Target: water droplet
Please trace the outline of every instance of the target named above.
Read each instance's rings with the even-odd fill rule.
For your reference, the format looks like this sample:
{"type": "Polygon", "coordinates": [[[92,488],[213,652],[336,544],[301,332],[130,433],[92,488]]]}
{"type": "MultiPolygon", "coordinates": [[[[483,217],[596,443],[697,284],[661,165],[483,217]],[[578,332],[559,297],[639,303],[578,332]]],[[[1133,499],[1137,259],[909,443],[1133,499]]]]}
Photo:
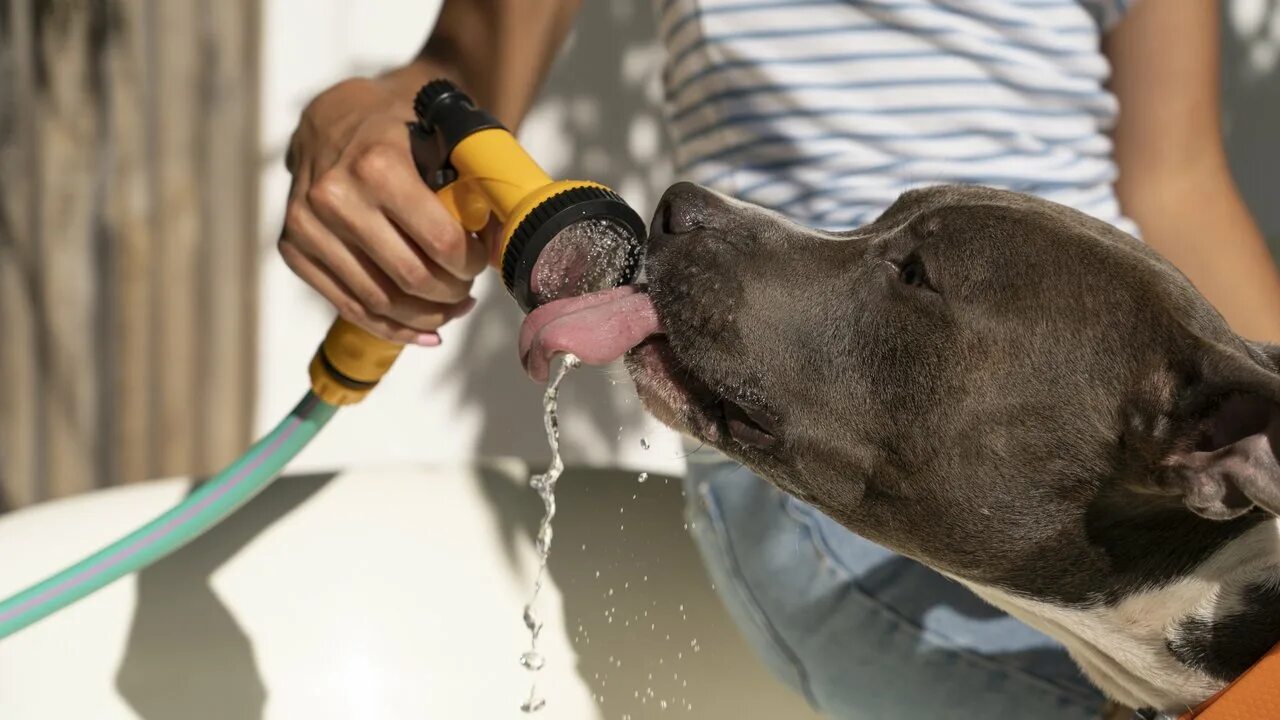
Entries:
{"type": "Polygon", "coordinates": [[[640,445],[642,449],[647,451],[651,448],[650,444],[646,438],[640,438],[640,445]]]}
{"type": "Polygon", "coordinates": [[[523,621],[526,627],[534,637],[540,632],[541,624],[532,606],[526,604],[523,614],[523,621]]]}
{"type": "Polygon", "coordinates": [[[638,482],[642,483],[646,482],[649,476],[648,472],[641,472],[638,477],[638,482]]]}
{"type": "Polygon", "coordinates": [[[667,709],[667,701],[665,700],[661,700],[660,703],[660,709],[664,710],[667,709]]]}
{"type": "Polygon", "coordinates": [[[545,658],[539,653],[535,651],[527,651],[520,656],[520,664],[527,669],[535,672],[541,670],[545,663],[545,658]]]}
{"type": "Polygon", "coordinates": [[[533,713],[542,710],[545,706],[546,702],[544,698],[538,697],[531,697],[521,704],[521,710],[526,713],[533,713]]]}

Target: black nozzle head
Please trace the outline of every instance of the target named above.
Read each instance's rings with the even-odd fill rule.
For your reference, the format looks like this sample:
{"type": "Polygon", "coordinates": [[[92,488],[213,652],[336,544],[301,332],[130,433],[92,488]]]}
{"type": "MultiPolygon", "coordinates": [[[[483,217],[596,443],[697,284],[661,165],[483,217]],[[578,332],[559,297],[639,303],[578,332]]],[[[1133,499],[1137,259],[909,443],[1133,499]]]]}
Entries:
{"type": "Polygon", "coordinates": [[[438,190],[458,177],[448,159],[457,144],[470,135],[481,130],[504,127],[495,117],[477,107],[470,97],[448,79],[436,79],[423,86],[415,97],[414,108],[417,121],[410,126],[411,150],[419,173],[433,190],[438,190]]]}
{"type": "Polygon", "coordinates": [[[566,190],[550,197],[527,214],[514,231],[502,258],[502,276],[507,289],[525,312],[549,301],[612,288],[633,282],[643,254],[646,231],[645,222],[618,194],[600,186],[585,186],[566,190]]]}
{"type": "Polygon", "coordinates": [[[439,78],[429,82],[420,89],[415,98],[414,105],[415,112],[420,122],[430,124],[425,118],[429,116],[431,108],[436,100],[454,93],[462,94],[454,83],[444,78],[439,78]]]}
{"type": "Polygon", "coordinates": [[[414,109],[418,122],[427,132],[431,132],[434,124],[433,115],[438,103],[442,101],[456,102],[473,110],[477,109],[474,102],[451,81],[446,79],[440,78],[431,81],[422,87],[414,98],[414,109]]]}

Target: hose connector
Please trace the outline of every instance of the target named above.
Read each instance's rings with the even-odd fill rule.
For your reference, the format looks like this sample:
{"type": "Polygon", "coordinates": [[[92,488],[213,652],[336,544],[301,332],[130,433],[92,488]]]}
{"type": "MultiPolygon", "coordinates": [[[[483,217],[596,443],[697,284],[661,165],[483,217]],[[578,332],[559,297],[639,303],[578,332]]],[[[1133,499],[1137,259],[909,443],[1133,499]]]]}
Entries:
{"type": "Polygon", "coordinates": [[[403,348],[400,344],[378,338],[340,317],[334,322],[310,363],[309,370],[313,394],[331,405],[348,405],[358,403],[367,396],[391,367],[403,348]]]}

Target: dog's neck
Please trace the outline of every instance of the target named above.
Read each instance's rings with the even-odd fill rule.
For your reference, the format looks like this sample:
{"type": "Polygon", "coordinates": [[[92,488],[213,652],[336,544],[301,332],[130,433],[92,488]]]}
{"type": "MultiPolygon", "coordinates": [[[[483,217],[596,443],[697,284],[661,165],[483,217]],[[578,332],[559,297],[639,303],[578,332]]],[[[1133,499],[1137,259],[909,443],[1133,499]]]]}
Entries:
{"type": "MultiPolygon", "coordinates": [[[[987,601],[1060,641],[1095,684],[1112,698],[1133,707],[1147,707],[1170,713],[1185,712],[1206,700],[1249,667],[1280,639],[1280,525],[1280,521],[1269,519],[1236,537],[1189,573],[1159,587],[1131,592],[1115,601],[1092,607],[1069,607],[958,579],[987,601]]],[[[1162,552],[1159,547],[1152,547],[1153,555],[1162,552]]]]}

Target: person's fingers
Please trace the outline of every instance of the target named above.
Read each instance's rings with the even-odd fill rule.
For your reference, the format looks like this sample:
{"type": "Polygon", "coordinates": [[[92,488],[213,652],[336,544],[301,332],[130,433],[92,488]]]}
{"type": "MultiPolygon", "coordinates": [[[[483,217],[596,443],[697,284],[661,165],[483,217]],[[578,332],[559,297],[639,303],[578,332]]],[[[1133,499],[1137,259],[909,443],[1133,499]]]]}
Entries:
{"type": "Polygon", "coordinates": [[[438,198],[426,185],[418,173],[407,149],[389,145],[378,145],[367,150],[351,162],[352,173],[370,200],[429,258],[453,276],[465,280],[473,279],[485,269],[488,256],[484,245],[471,233],[466,232],[438,198]]]}
{"type": "MultiPolygon", "coordinates": [[[[292,244],[314,264],[326,269],[363,307],[370,316],[388,319],[408,328],[422,332],[433,331],[445,322],[466,312],[469,308],[469,282],[448,295],[453,302],[439,303],[425,300],[405,293],[371,260],[358,248],[344,242],[331,232],[303,204],[292,204],[286,213],[285,244],[292,244]]],[[[454,277],[448,283],[459,283],[454,277]]]]}
{"type": "Polygon", "coordinates": [[[458,302],[465,298],[470,290],[468,281],[455,277],[433,262],[367,199],[363,190],[351,182],[351,178],[340,172],[330,172],[323,175],[306,193],[307,206],[329,230],[348,244],[363,251],[402,292],[424,299],[447,303],[458,302]]]}
{"type": "Polygon", "coordinates": [[[279,245],[280,254],[291,270],[335,307],[341,317],[383,339],[403,344],[415,344],[428,347],[440,344],[440,336],[434,332],[425,332],[405,326],[393,320],[370,313],[360,301],[329,271],[311,259],[287,238],[282,238],[279,245]]]}

